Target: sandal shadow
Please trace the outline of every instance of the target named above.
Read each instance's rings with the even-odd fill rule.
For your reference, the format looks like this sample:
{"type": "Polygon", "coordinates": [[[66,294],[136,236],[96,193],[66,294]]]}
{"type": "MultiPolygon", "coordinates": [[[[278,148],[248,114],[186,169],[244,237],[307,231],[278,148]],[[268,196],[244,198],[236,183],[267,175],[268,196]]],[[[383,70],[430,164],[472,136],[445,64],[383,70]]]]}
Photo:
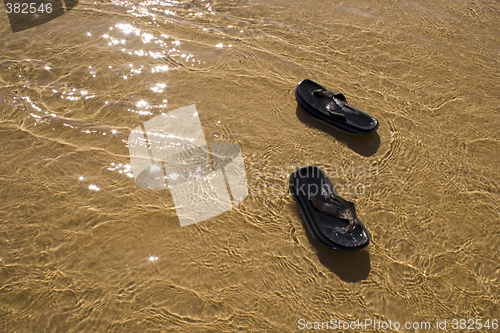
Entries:
{"type": "Polygon", "coordinates": [[[349,135],[323,123],[315,118],[309,115],[298,106],[297,105],[296,114],[298,119],[303,123],[307,125],[318,129],[332,136],[339,141],[344,143],[352,150],[362,156],[366,157],[371,156],[377,152],[380,146],[380,137],[376,131],[363,136],[359,136],[349,135]]]}

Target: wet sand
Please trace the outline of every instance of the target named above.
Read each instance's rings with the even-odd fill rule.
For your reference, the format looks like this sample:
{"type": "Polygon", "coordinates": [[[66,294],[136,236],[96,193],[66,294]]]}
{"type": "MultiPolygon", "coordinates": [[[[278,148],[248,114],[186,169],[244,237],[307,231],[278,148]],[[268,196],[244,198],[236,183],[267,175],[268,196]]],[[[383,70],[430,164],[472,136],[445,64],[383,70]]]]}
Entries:
{"type": "MultiPolygon", "coordinates": [[[[500,225],[500,116],[499,77],[500,9],[497,3],[484,1],[318,1],[185,1],[137,2],[117,0],[105,3],[82,1],[69,13],[33,29],[12,33],[5,12],[1,10],[0,37],[0,332],[302,332],[300,322],[375,320],[389,323],[430,322],[436,332],[436,322],[447,319],[450,333],[452,319],[500,320],[500,225]],[[240,147],[246,168],[248,195],[237,207],[211,219],[181,228],[170,191],[139,188],[131,175],[127,138],[133,129],[160,114],[195,103],[207,141],[233,142],[240,147]],[[322,166],[343,197],[356,203],[358,215],[372,234],[372,243],[359,253],[342,253],[324,249],[310,235],[288,190],[288,176],[295,168],[307,165],[322,166]],[[347,136],[308,117],[295,103],[294,88],[305,77],[345,94],[349,103],[380,120],[378,131],[365,137],[347,136]]],[[[368,326],[365,331],[389,331],[368,326]]]]}

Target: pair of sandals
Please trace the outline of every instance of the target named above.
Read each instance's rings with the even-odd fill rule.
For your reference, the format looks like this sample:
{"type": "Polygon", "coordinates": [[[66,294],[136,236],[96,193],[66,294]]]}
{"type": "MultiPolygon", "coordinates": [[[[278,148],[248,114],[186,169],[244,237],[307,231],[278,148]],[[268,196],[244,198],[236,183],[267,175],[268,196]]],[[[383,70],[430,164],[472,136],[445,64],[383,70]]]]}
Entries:
{"type": "MultiPolygon", "coordinates": [[[[311,234],[322,245],[330,249],[342,251],[355,251],[366,247],[370,241],[370,233],[356,215],[355,204],[340,197],[337,193],[334,186],[323,171],[315,166],[307,166],[295,170],[290,177],[289,185],[292,195],[300,210],[311,234]]],[[[341,131],[351,135],[365,135],[377,130],[379,123],[375,118],[349,105],[344,95],[327,90],[315,82],[306,79],[299,83],[295,91],[297,103],[305,112],[323,122],[341,131]]]]}

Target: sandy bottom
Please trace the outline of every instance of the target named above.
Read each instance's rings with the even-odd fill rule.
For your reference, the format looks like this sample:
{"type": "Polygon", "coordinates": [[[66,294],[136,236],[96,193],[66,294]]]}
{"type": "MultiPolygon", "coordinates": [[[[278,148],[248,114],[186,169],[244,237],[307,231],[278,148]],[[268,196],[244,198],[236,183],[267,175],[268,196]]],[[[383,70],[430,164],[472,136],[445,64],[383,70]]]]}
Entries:
{"type": "Polygon", "coordinates": [[[0,332],[293,332],[315,327],[313,322],[327,322],[329,332],[338,321],[379,321],[363,330],[385,332],[384,323],[401,324],[401,331],[437,331],[437,323],[446,319],[448,332],[453,326],[479,319],[490,327],[500,318],[500,224],[500,116],[499,76],[500,10],[497,3],[482,1],[282,1],[117,1],[96,3],[84,0],[66,15],[37,27],[12,34],[5,12],[0,12],[0,214],[0,332]],[[181,227],[170,190],[140,188],[134,180],[127,140],[133,129],[162,114],[195,103],[206,142],[230,142],[241,148],[249,195],[232,209],[201,222],[181,227]],[[289,174],[299,166],[316,165],[326,171],[341,196],[356,203],[358,215],[372,234],[372,244],[358,253],[341,253],[324,249],[311,237],[287,188],[289,174]],[[350,137],[313,120],[296,106],[294,87],[305,77],[345,94],[350,104],[379,119],[379,131],[364,137],[350,137]],[[402,329],[407,322],[416,329],[402,329]]]}

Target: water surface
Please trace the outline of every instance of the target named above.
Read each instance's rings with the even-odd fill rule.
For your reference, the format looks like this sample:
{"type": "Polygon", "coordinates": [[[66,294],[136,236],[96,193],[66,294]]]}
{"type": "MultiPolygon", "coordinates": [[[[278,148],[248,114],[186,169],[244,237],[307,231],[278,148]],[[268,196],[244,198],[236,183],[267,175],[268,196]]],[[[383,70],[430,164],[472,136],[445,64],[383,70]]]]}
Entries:
{"type": "Polygon", "coordinates": [[[28,30],[12,34],[4,9],[0,26],[0,330],[4,332],[285,332],[300,331],[298,321],[362,320],[371,319],[401,323],[459,319],[500,319],[500,224],[500,137],[499,96],[500,10],[497,3],[486,1],[284,1],[123,1],[95,2],[83,0],[65,16],[28,30]],[[127,138],[133,129],[160,114],[195,103],[207,141],[236,143],[241,149],[246,167],[249,195],[236,208],[193,226],[180,227],[169,191],[139,188],[132,178],[127,138]],[[361,252],[346,254],[323,249],[309,234],[287,189],[289,172],[305,164],[322,166],[343,197],[356,203],[358,214],[372,234],[372,244],[361,252]],[[361,138],[347,136],[314,121],[297,108],[293,88],[305,77],[345,94],[350,104],[376,117],[381,122],[378,132],[361,138]]]}

